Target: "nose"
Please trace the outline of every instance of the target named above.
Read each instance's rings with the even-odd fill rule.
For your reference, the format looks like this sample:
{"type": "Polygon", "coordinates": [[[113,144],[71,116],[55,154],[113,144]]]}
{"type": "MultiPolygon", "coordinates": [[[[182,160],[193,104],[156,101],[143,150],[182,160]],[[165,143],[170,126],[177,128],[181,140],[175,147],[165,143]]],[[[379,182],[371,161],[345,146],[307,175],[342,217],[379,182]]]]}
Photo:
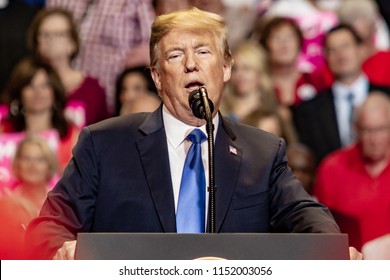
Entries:
{"type": "Polygon", "coordinates": [[[198,71],[198,65],[195,57],[194,54],[187,54],[185,57],[185,71],[186,73],[196,71],[198,71]]]}

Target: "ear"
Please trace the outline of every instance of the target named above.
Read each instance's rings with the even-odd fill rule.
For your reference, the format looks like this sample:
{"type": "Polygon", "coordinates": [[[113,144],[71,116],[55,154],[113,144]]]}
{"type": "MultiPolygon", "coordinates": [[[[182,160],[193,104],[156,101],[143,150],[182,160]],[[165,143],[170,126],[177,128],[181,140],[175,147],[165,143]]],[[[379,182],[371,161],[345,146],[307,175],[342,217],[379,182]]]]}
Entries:
{"type": "Polygon", "coordinates": [[[234,61],[232,61],[232,62],[228,64],[224,64],[223,66],[224,78],[224,82],[226,82],[230,80],[231,74],[232,64],[233,66],[234,61]]]}
{"type": "Polygon", "coordinates": [[[156,67],[152,67],[151,70],[151,75],[155,85],[158,91],[161,91],[161,83],[160,74],[157,68],[156,67]]]}

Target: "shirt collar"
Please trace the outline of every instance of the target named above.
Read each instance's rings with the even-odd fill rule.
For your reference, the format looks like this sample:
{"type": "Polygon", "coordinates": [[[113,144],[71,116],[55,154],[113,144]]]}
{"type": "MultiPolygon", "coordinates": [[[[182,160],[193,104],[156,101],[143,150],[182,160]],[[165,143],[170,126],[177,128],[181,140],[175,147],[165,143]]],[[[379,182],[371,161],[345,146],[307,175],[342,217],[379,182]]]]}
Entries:
{"type": "Polygon", "coordinates": [[[353,93],[354,97],[354,104],[358,104],[362,103],[367,95],[369,87],[369,85],[368,78],[363,74],[361,74],[351,85],[347,85],[342,83],[338,81],[335,81],[332,87],[336,99],[345,99],[346,97],[349,93],[353,93]]]}
{"type": "MultiPolygon", "coordinates": [[[[171,114],[164,104],[162,110],[164,126],[165,128],[167,139],[175,150],[184,140],[193,129],[197,128],[203,131],[207,136],[206,129],[206,125],[199,127],[191,126],[179,120],[171,114]]],[[[219,114],[215,114],[217,115],[213,118],[214,130],[214,140],[215,138],[219,123],[219,114]]]]}

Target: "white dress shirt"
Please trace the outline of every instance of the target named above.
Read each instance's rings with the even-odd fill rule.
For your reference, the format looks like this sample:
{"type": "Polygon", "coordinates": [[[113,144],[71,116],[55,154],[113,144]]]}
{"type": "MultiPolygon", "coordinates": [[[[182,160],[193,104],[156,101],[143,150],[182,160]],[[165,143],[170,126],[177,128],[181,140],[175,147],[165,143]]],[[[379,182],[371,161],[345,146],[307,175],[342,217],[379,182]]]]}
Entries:
{"type": "Polygon", "coordinates": [[[368,94],[369,86],[369,81],[365,75],[361,75],[353,84],[349,85],[344,84],[337,81],[332,85],[332,89],[334,96],[334,101],[336,112],[336,116],[338,125],[338,129],[340,136],[342,146],[347,146],[355,139],[351,139],[351,135],[353,135],[353,126],[350,122],[350,105],[347,97],[351,92],[353,95],[353,105],[355,109],[362,104],[365,100],[368,94]]]}
{"type": "MultiPolygon", "coordinates": [[[[196,127],[185,124],[173,116],[164,105],[163,108],[163,118],[167,139],[169,159],[175,206],[175,214],[177,210],[181,179],[185,160],[185,159],[192,142],[186,138],[191,131],[197,128],[203,131],[207,137],[206,126],[196,127]]],[[[201,144],[202,152],[202,159],[205,172],[206,184],[206,207],[205,216],[206,226],[207,228],[208,200],[209,195],[207,189],[209,186],[209,174],[208,165],[209,161],[208,156],[208,145],[207,140],[201,144]]],[[[219,122],[219,117],[218,114],[213,118],[214,130],[214,139],[215,141],[219,122]]]]}

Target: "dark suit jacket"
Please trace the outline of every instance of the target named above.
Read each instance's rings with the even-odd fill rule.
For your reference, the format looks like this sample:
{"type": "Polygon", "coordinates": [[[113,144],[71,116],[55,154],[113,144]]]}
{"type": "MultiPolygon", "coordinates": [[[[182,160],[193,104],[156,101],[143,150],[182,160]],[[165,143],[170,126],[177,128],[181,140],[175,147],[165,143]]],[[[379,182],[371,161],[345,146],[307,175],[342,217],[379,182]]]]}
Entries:
{"type": "MultiPolygon", "coordinates": [[[[39,252],[43,254],[33,257],[51,258],[64,241],[76,239],[77,232],[176,232],[175,210],[166,137],[161,108],[150,114],[144,113],[110,119],[83,129],[78,142],[73,152],[73,158],[66,169],[63,177],[49,194],[39,217],[31,223],[27,231],[27,242],[30,252],[39,252]]],[[[216,232],[338,232],[338,227],[325,207],[313,201],[308,194],[304,192],[299,181],[293,176],[287,165],[285,154],[285,143],[271,134],[221,118],[215,144],[216,203],[216,232]],[[230,152],[230,146],[236,148],[237,154],[230,152]]]]}
{"type": "MultiPolygon", "coordinates": [[[[293,115],[293,122],[299,137],[300,142],[306,145],[312,149],[318,162],[319,162],[327,155],[337,149],[341,148],[341,142],[334,102],[334,94],[331,88],[320,93],[310,100],[303,103],[292,109],[293,115]]],[[[390,88],[369,84],[369,92],[376,90],[389,94],[390,88]]]]}

